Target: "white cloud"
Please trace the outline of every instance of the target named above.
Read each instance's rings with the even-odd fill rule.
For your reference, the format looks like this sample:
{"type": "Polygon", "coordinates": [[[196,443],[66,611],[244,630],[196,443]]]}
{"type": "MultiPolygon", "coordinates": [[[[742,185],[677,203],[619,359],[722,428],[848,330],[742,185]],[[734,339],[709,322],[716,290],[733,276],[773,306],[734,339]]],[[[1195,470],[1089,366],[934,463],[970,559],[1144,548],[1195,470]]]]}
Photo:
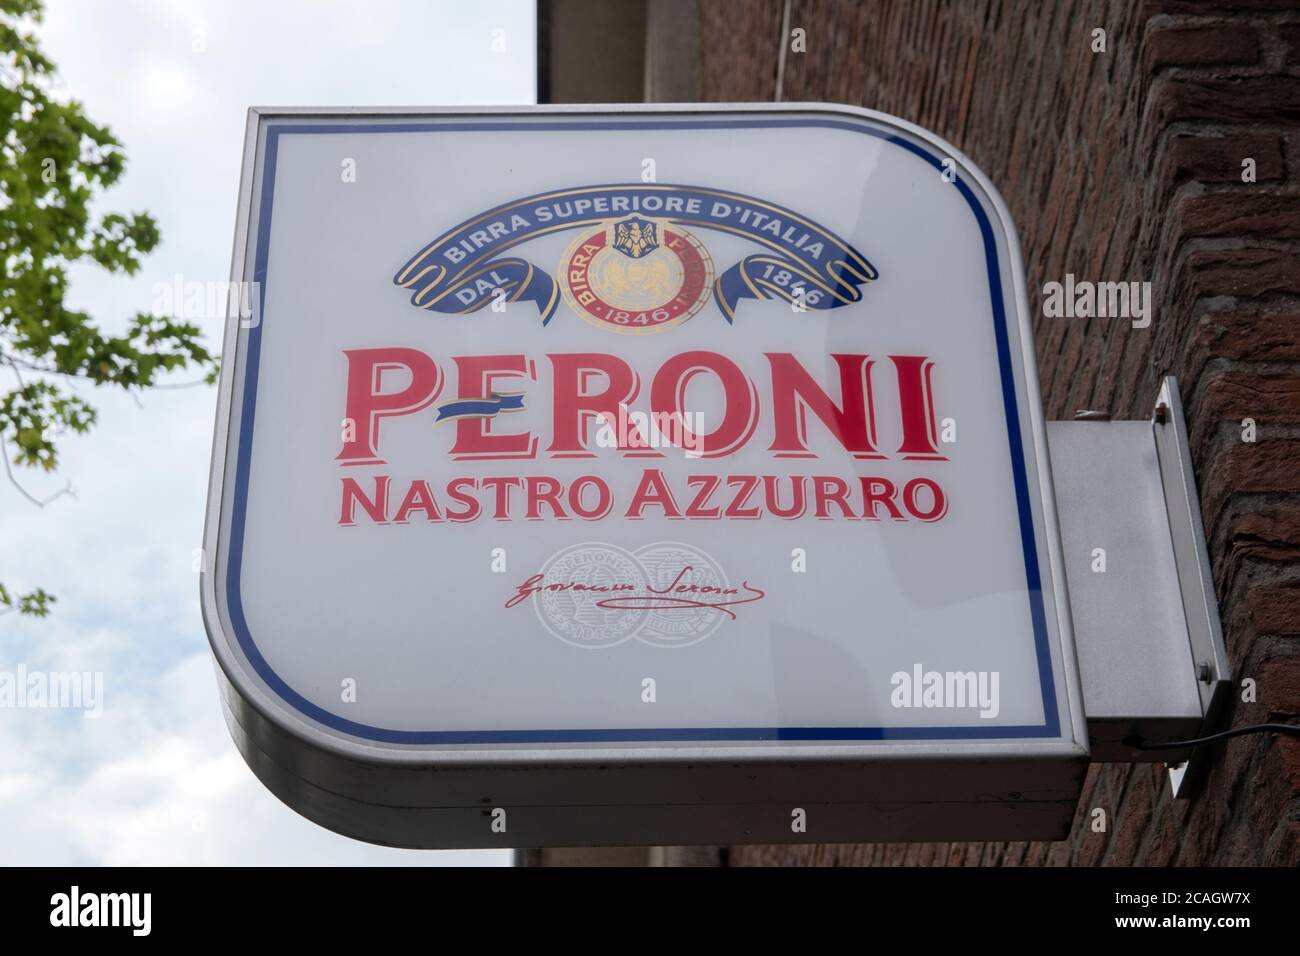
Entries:
{"type": "Polygon", "coordinates": [[[106,687],[109,705],[101,719],[89,720],[56,711],[6,711],[0,727],[0,819],[6,822],[7,863],[93,862],[111,865],[423,863],[452,864],[502,864],[509,858],[504,852],[417,853],[370,846],[325,832],[284,806],[257,782],[231,743],[217,706],[215,679],[209,654],[194,654],[159,676],[147,694],[106,687]],[[11,838],[22,834],[16,853],[11,838]]]}
{"type": "MultiPolygon", "coordinates": [[[[99,720],[61,711],[0,710],[0,863],[82,864],[115,863],[503,863],[508,855],[494,850],[435,854],[373,847],[335,835],[299,817],[264,789],[238,755],[222,720],[191,564],[202,530],[214,403],[212,389],[152,392],[139,399],[82,386],[80,393],[100,408],[100,423],[89,435],[66,437],[58,474],[19,473],[26,487],[43,496],[71,481],[79,494],[38,511],[0,478],[0,580],[13,587],[45,586],[60,599],[51,618],[39,621],[0,616],[0,669],[102,670],[107,709],[99,720]]],[[[110,330],[151,306],[153,285],[181,273],[187,280],[224,281],[228,275],[245,114],[250,105],[377,105],[532,102],[534,76],[532,0],[491,3],[400,3],[389,0],[201,0],[183,5],[155,0],[50,0],[40,42],[61,71],[61,86],[126,145],[127,176],[96,205],[100,211],[150,210],[159,221],[164,242],[134,278],[112,277],[90,266],[73,270],[70,306],[86,310],[110,330]],[[491,29],[507,28],[507,52],[491,53],[491,29]]],[[[212,348],[220,350],[221,323],[215,318],[201,322],[212,348]]]]}
{"type": "Polygon", "coordinates": [[[193,100],[194,90],[187,73],[181,66],[170,63],[154,63],[146,66],[139,72],[137,94],[141,107],[148,110],[167,109],[175,110],[186,106],[193,100]]]}

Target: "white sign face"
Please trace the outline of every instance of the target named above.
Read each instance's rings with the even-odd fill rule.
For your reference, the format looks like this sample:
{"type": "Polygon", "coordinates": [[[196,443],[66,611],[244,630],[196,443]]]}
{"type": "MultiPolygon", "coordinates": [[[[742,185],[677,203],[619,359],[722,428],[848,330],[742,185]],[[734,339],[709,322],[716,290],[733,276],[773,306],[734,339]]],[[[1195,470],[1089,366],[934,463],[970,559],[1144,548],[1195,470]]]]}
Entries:
{"type": "Polygon", "coordinates": [[[1081,741],[1077,681],[1059,599],[1062,590],[1035,378],[1030,367],[1019,256],[1005,211],[981,176],[920,130],[860,113],[749,112],[268,117],[259,128],[243,278],[257,282],[251,318],[232,325],[210,527],[216,560],[208,581],[213,643],[228,675],[273,717],[338,746],[418,745],[426,748],[768,746],[1081,741]]]}

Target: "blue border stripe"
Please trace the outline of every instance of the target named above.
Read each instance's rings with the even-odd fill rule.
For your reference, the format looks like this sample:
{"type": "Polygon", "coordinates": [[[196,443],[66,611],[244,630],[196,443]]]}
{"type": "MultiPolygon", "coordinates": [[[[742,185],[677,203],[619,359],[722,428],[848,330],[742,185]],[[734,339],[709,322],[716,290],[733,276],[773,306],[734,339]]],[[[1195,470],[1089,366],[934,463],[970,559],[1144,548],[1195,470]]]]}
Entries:
{"type": "Polygon", "coordinates": [[[267,127],[253,279],[260,284],[259,322],[249,330],[226,586],[227,608],[236,639],[255,671],[277,695],[300,713],[330,728],[371,741],[401,744],[471,744],[735,741],[891,741],[916,740],[1058,738],[1060,730],[1036,540],[995,236],[986,212],[967,183],[958,177],[953,181],[977,218],[984,246],[1012,468],[1045,722],[1040,725],[973,727],[636,728],[464,731],[403,731],[365,725],[333,714],[299,694],[274,671],[253,641],[244,612],[240,585],[260,357],[279,138],[283,135],[355,133],[564,130],[722,129],[787,127],[840,129],[871,135],[908,150],[942,172],[942,160],[909,140],[859,123],[830,120],[701,120],[695,121],[669,120],[406,123],[364,124],[275,124],[267,127]]]}

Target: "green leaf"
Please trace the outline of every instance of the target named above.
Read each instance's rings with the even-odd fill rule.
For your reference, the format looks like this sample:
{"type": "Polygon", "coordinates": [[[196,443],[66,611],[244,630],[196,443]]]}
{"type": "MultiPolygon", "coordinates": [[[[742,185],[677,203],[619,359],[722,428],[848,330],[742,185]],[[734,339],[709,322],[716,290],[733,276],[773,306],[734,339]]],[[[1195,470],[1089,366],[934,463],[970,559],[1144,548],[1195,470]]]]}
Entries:
{"type": "MultiPolygon", "coordinates": [[[[14,464],[50,471],[58,466],[57,437],[68,432],[84,433],[96,423],[95,410],[85,399],[65,392],[45,376],[68,376],[125,389],[148,389],[167,373],[195,367],[209,384],[217,378],[217,360],[202,343],[198,326],[169,317],[138,314],[129,320],[125,334],[107,335],[90,314],[67,306],[69,265],[86,259],[113,273],[135,274],[162,238],[156,221],[147,212],[107,213],[94,220],[88,209],[99,193],[119,180],[126,167],[125,151],[111,131],[90,121],[79,102],[51,96],[55,67],[38,48],[33,28],[43,17],[42,0],[0,0],[0,263],[0,375],[10,374],[14,388],[0,395],[0,438],[14,464]]],[[[14,598],[0,586],[0,608],[43,617],[54,599],[39,589],[14,598]]]]}

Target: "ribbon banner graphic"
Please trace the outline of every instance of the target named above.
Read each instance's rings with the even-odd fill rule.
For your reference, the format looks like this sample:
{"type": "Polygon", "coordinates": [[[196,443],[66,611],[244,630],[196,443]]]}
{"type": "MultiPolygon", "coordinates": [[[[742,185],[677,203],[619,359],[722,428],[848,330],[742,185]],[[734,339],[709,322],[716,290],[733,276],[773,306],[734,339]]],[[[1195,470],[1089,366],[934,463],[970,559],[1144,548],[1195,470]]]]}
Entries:
{"type": "Polygon", "coordinates": [[[462,399],[446,402],[438,407],[435,424],[450,420],[458,420],[464,418],[491,418],[501,412],[518,411],[524,410],[524,393],[502,393],[492,392],[488,398],[462,399]]]}
{"type": "Polygon", "coordinates": [[[879,277],[876,269],[860,252],[834,233],[786,208],[735,193],[682,185],[628,184],[585,187],[542,194],[501,205],[444,233],[410,259],[394,277],[394,284],[411,291],[411,302],[416,308],[450,314],[472,314],[495,300],[535,302],[545,326],[552,319],[560,299],[560,286],[552,275],[508,251],[524,242],[551,233],[614,223],[626,217],[659,219],[670,226],[690,226],[732,234],[751,240],[765,250],[746,257],[720,273],[713,282],[713,296],[727,321],[732,323],[738,303],[745,298],[799,301],[809,310],[833,309],[861,301],[862,287],[879,277]]]}

